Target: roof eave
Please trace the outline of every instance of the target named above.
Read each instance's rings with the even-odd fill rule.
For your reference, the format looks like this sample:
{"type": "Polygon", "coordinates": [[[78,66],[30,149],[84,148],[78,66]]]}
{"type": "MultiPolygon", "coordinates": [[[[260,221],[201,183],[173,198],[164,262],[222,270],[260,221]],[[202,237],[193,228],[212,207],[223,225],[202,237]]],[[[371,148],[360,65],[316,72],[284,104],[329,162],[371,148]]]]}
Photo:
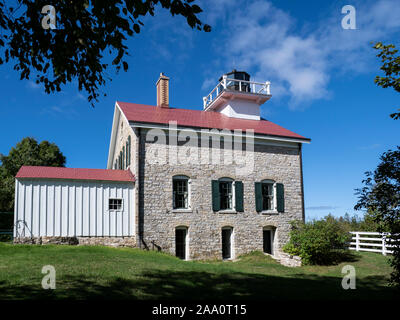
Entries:
{"type": "MultiPolygon", "coordinates": [[[[307,144],[311,143],[311,139],[303,137],[294,137],[278,135],[267,134],[255,133],[255,138],[265,139],[270,140],[277,140],[290,142],[303,143],[307,143],[307,144]]],[[[132,127],[145,128],[153,129],[154,128],[169,129],[168,125],[163,123],[146,122],[134,121],[129,121],[129,123],[132,127]]],[[[185,126],[176,126],[176,130],[192,129],[196,130],[207,129],[212,129],[207,127],[185,126]]],[[[234,131],[229,129],[228,129],[230,131],[234,131]]]]}

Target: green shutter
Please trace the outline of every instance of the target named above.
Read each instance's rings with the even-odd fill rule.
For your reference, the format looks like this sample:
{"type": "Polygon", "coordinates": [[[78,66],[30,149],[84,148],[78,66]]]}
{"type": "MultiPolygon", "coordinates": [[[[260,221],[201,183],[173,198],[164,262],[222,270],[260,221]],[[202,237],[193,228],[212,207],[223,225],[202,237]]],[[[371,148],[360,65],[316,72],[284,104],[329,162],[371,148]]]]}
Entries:
{"type": "Polygon", "coordinates": [[[243,182],[239,181],[235,181],[235,199],[236,211],[241,212],[243,212],[244,211],[243,206],[243,182]]]}
{"type": "Polygon", "coordinates": [[[126,142],[126,167],[130,166],[129,165],[128,158],[129,149],[128,146],[128,142],[126,142]]]}
{"type": "Polygon", "coordinates": [[[277,203],[277,211],[280,212],[284,212],[284,188],[283,184],[279,183],[276,184],[277,203]]]}
{"type": "Polygon", "coordinates": [[[128,165],[132,164],[131,163],[131,136],[128,136],[128,165]]]}
{"type": "Polygon", "coordinates": [[[125,146],[123,146],[123,150],[122,161],[122,169],[125,170],[125,146]]]}
{"type": "Polygon", "coordinates": [[[212,180],[212,205],[213,211],[219,211],[220,209],[220,202],[219,185],[219,181],[217,180],[212,180]]]}
{"type": "Polygon", "coordinates": [[[256,210],[257,212],[261,212],[262,210],[262,187],[261,182],[255,182],[255,196],[256,210]]]}

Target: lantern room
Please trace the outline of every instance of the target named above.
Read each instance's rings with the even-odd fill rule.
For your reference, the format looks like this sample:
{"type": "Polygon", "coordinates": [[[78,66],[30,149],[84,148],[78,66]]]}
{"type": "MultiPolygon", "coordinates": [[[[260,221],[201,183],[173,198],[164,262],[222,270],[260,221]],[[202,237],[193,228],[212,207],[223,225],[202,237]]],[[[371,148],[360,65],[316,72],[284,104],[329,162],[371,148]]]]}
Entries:
{"type": "Polygon", "coordinates": [[[208,111],[219,112],[230,117],[254,120],[260,120],[260,105],[261,105],[271,98],[270,89],[270,82],[256,82],[250,80],[250,76],[247,72],[234,70],[221,76],[216,86],[207,96],[203,98],[204,111],[208,111]]]}

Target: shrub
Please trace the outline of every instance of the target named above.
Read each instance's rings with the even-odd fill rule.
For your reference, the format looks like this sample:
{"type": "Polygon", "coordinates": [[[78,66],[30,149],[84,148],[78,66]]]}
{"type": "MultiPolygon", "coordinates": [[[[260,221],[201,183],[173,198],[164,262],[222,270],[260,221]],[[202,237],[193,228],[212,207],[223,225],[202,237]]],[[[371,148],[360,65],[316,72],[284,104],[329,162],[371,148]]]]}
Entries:
{"type": "Polygon", "coordinates": [[[329,215],[321,220],[314,220],[310,222],[304,223],[300,221],[295,221],[291,222],[290,241],[284,246],[283,250],[288,254],[300,256],[304,264],[319,264],[324,265],[333,264],[338,261],[342,251],[348,247],[351,236],[341,223],[332,216],[329,215]]]}

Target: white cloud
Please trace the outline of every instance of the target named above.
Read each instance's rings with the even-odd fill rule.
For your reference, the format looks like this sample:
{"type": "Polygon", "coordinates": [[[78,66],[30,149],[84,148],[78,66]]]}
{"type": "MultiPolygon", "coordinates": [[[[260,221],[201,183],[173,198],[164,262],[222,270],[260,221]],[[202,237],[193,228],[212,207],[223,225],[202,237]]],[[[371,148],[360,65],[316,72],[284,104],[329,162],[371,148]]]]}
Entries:
{"type": "MultiPolygon", "coordinates": [[[[352,1],[356,9],[357,25],[357,30],[345,30],[341,28],[341,20],[344,16],[341,12],[341,6],[334,7],[328,18],[320,21],[313,22],[312,29],[307,23],[307,33],[299,31],[307,22],[302,21],[297,24],[295,19],[284,11],[276,7],[267,1],[257,1],[247,2],[243,0],[235,2],[235,7],[231,7],[224,12],[219,5],[209,4],[205,10],[212,12],[211,19],[216,12],[221,15],[222,29],[226,30],[218,41],[223,47],[224,56],[219,55],[215,64],[220,69],[221,61],[227,71],[233,68],[244,69],[252,74],[254,80],[262,81],[270,80],[273,96],[286,96],[290,99],[289,104],[291,108],[302,108],[311,101],[329,97],[329,83],[332,74],[337,73],[343,76],[374,70],[378,71],[376,54],[371,47],[371,41],[385,40],[396,32],[400,30],[400,7],[395,0],[365,1],[352,1]]],[[[203,84],[203,88],[209,85],[210,74],[206,74],[207,79],[203,84]]],[[[221,74],[215,74],[214,80],[221,74]]]]}

